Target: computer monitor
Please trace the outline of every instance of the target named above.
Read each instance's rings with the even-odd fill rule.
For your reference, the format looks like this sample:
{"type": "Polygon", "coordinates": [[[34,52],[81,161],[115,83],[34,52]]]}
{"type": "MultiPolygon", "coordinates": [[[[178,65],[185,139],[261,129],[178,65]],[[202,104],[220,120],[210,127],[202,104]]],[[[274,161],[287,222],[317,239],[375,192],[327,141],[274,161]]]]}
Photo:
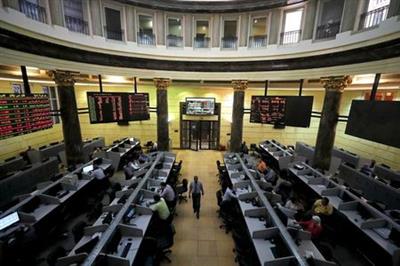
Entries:
{"type": "Polygon", "coordinates": [[[83,167],[82,171],[83,173],[87,173],[93,170],[94,169],[93,165],[90,165],[83,167]]]}
{"type": "Polygon", "coordinates": [[[1,231],[20,221],[20,218],[17,212],[14,212],[0,219],[0,231],[1,231]]]}

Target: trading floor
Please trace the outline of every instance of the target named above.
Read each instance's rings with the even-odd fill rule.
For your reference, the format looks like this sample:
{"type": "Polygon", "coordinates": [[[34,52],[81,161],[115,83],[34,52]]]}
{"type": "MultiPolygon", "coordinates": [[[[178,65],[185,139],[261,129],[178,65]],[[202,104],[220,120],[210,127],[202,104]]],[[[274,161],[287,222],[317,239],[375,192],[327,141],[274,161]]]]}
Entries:
{"type": "Polygon", "coordinates": [[[225,234],[225,231],[219,228],[221,222],[216,212],[218,208],[216,197],[216,191],[221,188],[218,183],[217,173],[217,169],[215,164],[216,160],[222,160],[222,152],[216,151],[203,151],[175,150],[177,157],[177,161],[183,160],[182,174],[182,178],[186,178],[190,181],[194,175],[198,175],[199,179],[204,185],[205,195],[201,203],[201,210],[200,219],[197,219],[193,212],[191,201],[179,203],[177,209],[178,216],[174,218],[174,222],[176,233],[171,255],[172,264],[166,263],[162,265],[177,265],[181,266],[202,265],[212,266],[216,265],[221,266],[235,265],[233,251],[234,243],[230,234],[225,234]]]}

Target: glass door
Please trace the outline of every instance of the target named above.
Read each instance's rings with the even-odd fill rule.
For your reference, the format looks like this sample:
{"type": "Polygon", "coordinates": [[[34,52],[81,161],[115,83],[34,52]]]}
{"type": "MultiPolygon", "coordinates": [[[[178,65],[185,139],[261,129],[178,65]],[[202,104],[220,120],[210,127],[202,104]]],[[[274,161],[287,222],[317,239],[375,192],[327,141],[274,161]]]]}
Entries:
{"type": "Polygon", "coordinates": [[[199,148],[199,140],[200,126],[200,122],[198,121],[190,121],[190,149],[193,150],[197,151],[199,148]]]}

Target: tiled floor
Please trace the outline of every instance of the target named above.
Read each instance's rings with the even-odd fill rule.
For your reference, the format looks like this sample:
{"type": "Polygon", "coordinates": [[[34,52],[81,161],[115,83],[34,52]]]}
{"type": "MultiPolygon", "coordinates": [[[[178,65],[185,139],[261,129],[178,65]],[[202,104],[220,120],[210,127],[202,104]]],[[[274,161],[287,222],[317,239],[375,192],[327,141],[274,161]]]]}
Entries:
{"type": "Polygon", "coordinates": [[[204,185],[205,194],[201,203],[200,219],[198,221],[193,212],[191,201],[181,203],[177,209],[178,215],[174,220],[175,230],[176,228],[175,242],[170,256],[172,263],[162,265],[194,266],[230,266],[235,265],[233,252],[234,244],[230,234],[226,234],[223,230],[219,229],[220,221],[217,216],[216,212],[218,208],[216,200],[216,192],[219,188],[216,175],[217,173],[216,160],[222,160],[222,153],[215,151],[200,151],[176,150],[177,157],[177,161],[183,160],[182,169],[182,178],[187,178],[190,182],[195,174],[204,185]]]}

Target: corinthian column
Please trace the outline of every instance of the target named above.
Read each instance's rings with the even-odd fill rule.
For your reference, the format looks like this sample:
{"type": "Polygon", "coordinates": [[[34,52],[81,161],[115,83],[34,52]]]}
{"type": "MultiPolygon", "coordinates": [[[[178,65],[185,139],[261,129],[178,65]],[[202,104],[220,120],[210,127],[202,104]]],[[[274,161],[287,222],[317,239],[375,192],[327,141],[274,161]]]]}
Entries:
{"type": "Polygon", "coordinates": [[[167,90],[170,84],[170,79],[154,78],[154,84],[157,89],[157,139],[158,149],[161,151],[169,151],[169,136],[168,113],[168,109],[167,90]]]}
{"type": "Polygon", "coordinates": [[[231,136],[230,145],[230,152],[239,152],[242,141],[243,127],[244,100],[245,92],[248,86],[247,80],[233,80],[232,83],[234,91],[233,107],[232,114],[231,136]]]}
{"type": "Polygon", "coordinates": [[[59,102],[60,104],[60,111],[62,122],[63,132],[65,144],[65,150],[68,166],[84,162],[82,138],[75,95],[74,86],[75,81],[74,77],[79,73],[60,70],[55,71],[49,71],[48,73],[54,80],[57,86],[59,102]]]}
{"type": "Polygon", "coordinates": [[[337,124],[338,123],[339,111],[342,94],[345,88],[351,84],[352,80],[350,76],[336,76],[332,77],[324,77],[320,79],[326,91],[324,101],[321,117],[314,154],[314,167],[323,170],[328,170],[330,166],[331,155],[334,144],[337,124]]]}

